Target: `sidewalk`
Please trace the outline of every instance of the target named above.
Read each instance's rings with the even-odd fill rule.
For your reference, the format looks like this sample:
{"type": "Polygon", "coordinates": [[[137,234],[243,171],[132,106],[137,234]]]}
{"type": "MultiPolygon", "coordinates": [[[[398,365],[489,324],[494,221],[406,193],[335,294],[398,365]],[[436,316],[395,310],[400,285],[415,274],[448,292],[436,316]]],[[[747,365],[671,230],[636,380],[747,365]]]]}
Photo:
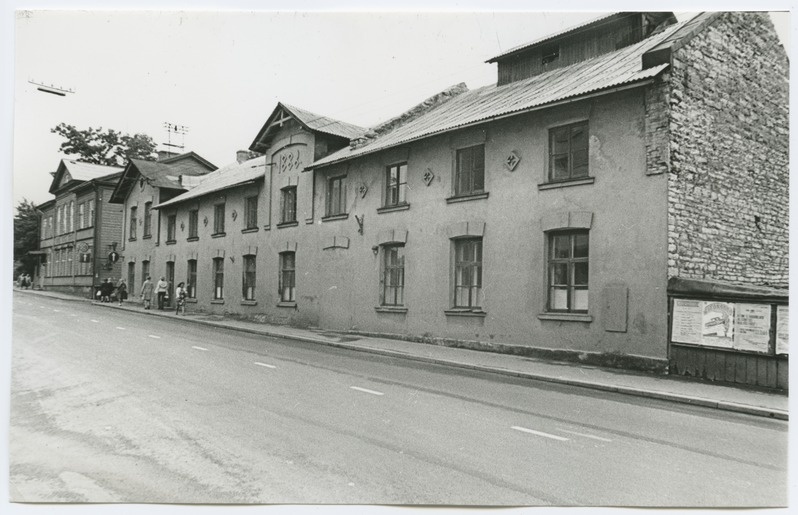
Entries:
{"type": "MultiPolygon", "coordinates": [[[[524,357],[388,339],[271,325],[227,319],[219,315],[197,313],[178,317],[186,321],[267,336],[289,339],[443,365],[502,374],[523,378],[577,386],[606,391],[683,403],[784,420],[788,420],[788,396],[781,394],[747,389],[670,376],[659,376],[615,369],[607,369],[577,364],[545,361],[524,357]]],[[[173,311],[144,310],[139,303],[126,304],[121,307],[114,303],[95,303],[98,307],[134,311],[143,315],[176,318],[173,311]]],[[[93,302],[86,299],[56,292],[33,290],[15,290],[15,293],[39,295],[73,301],[93,302]]]]}

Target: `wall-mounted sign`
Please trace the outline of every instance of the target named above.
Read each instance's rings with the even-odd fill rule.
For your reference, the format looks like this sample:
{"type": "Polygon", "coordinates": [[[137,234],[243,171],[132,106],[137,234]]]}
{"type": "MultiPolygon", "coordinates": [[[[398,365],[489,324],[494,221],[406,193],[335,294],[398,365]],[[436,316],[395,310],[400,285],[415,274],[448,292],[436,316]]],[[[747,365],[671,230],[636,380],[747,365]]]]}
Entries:
{"type": "Polygon", "coordinates": [[[775,350],[777,354],[789,354],[789,340],[788,336],[789,332],[789,310],[788,306],[777,306],[776,337],[776,348],[775,350]]]}
{"type": "Polygon", "coordinates": [[[694,344],[702,344],[703,302],[698,300],[674,299],[672,323],[672,335],[671,340],[675,342],[694,344]]]}
{"type": "Polygon", "coordinates": [[[768,352],[770,339],[771,306],[763,304],[736,304],[735,308],[734,339],[734,348],[740,350],[763,352],[768,352]]]}
{"type": "Polygon", "coordinates": [[[702,344],[711,346],[729,348],[733,348],[734,324],[734,304],[725,302],[704,302],[703,312],[702,335],[702,344]]]}

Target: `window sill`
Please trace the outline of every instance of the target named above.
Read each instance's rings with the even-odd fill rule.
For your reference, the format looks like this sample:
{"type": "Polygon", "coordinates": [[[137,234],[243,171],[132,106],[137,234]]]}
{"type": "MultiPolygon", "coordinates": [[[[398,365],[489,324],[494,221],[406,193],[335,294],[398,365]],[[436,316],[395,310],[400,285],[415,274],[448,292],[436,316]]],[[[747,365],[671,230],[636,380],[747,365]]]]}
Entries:
{"type": "Polygon", "coordinates": [[[172,245],[176,244],[176,240],[168,240],[164,242],[166,243],[164,244],[168,245],[172,245]]]}
{"type": "Polygon", "coordinates": [[[135,237],[130,237],[128,241],[130,242],[137,241],[137,238],[135,237]]]}
{"type": "Polygon", "coordinates": [[[142,237],[142,239],[151,239],[152,237],[152,235],[151,234],[147,234],[142,237]]]}
{"type": "Polygon", "coordinates": [[[225,232],[221,232],[219,233],[215,233],[210,236],[213,238],[219,238],[227,236],[225,232]]]}
{"type": "Polygon", "coordinates": [[[276,306],[282,308],[293,308],[295,309],[297,307],[297,303],[294,301],[289,301],[291,302],[285,301],[280,301],[282,302],[278,302],[276,306]]]}
{"type": "Polygon", "coordinates": [[[248,233],[252,233],[260,231],[258,227],[253,227],[251,228],[246,228],[241,230],[242,235],[243,234],[248,233]]]}
{"type": "Polygon", "coordinates": [[[225,303],[224,299],[213,299],[209,302],[212,304],[223,304],[225,303]]]}
{"type": "Polygon", "coordinates": [[[187,303],[195,304],[199,302],[198,301],[196,298],[186,298],[185,301],[187,303]]]}
{"type": "Polygon", "coordinates": [[[342,220],[344,220],[348,218],[348,213],[342,213],[344,214],[329,215],[321,218],[321,221],[324,222],[342,220]]]}
{"type": "Polygon", "coordinates": [[[465,195],[459,195],[450,197],[446,199],[447,204],[471,201],[476,200],[487,199],[490,193],[487,192],[483,192],[481,193],[477,193],[465,195]]]}
{"type": "Polygon", "coordinates": [[[241,300],[240,303],[243,306],[255,306],[257,305],[257,301],[253,300],[241,300]]]}
{"type": "Polygon", "coordinates": [[[375,311],[379,313],[388,313],[405,314],[409,311],[407,307],[397,306],[375,306],[375,311]]]}
{"type": "Polygon", "coordinates": [[[593,316],[583,313],[567,313],[547,312],[538,314],[538,319],[543,320],[589,323],[593,321],[593,316]]]}
{"type": "Polygon", "coordinates": [[[188,237],[186,241],[190,242],[194,242],[199,240],[199,237],[197,236],[193,236],[195,237],[188,237]]]}
{"type": "Polygon", "coordinates": [[[398,211],[402,211],[410,209],[410,203],[403,203],[401,204],[381,207],[376,209],[378,214],[394,212],[398,211]]]}
{"type": "Polygon", "coordinates": [[[295,227],[299,225],[298,221],[289,221],[285,222],[281,222],[275,226],[279,229],[289,227],[295,227]]]}
{"type": "Polygon", "coordinates": [[[488,314],[480,309],[458,308],[452,308],[454,309],[445,310],[444,312],[446,316],[476,317],[484,317],[488,314]]]}
{"type": "Polygon", "coordinates": [[[544,190],[562,188],[589,184],[593,184],[595,181],[595,177],[587,177],[583,178],[561,181],[549,182],[538,184],[538,190],[544,190]]]}

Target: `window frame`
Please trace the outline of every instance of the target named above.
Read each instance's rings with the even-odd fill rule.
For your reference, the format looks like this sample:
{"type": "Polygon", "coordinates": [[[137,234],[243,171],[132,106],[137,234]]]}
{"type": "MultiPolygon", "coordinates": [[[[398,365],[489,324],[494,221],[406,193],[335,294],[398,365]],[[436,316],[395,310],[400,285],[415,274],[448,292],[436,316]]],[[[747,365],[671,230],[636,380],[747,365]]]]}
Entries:
{"type": "Polygon", "coordinates": [[[143,234],[142,238],[152,238],[152,203],[153,202],[149,201],[144,203],[144,217],[143,234]]]}
{"type": "Polygon", "coordinates": [[[477,144],[455,149],[454,157],[455,161],[454,168],[453,181],[454,197],[465,197],[483,194],[486,192],[485,183],[486,176],[485,155],[485,143],[477,144]],[[477,160],[473,154],[476,149],[480,149],[481,155],[481,169],[474,166],[477,160]],[[481,174],[481,187],[476,187],[477,181],[475,180],[477,173],[481,174]],[[464,164],[468,155],[471,166],[468,170],[464,170],[464,164]],[[469,183],[467,185],[463,184],[465,182],[469,183]]]}
{"type": "Polygon", "coordinates": [[[408,165],[407,161],[393,164],[386,166],[385,173],[385,182],[383,207],[396,207],[408,204],[407,199],[407,187],[408,165]],[[392,184],[392,178],[395,172],[396,178],[396,182],[392,184]]]}
{"type": "Polygon", "coordinates": [[[217,257],[212,259],[213,285],[213,293],[212,300],[224,300],[224,257],[217,257]]]}
{"type": "Polygon", "coordinates": [[[325,217],[332,217],[347,214],[346,207],[346,181],[347,175],[336,175],[327,178],[326,200],[325,207],[325,217]],[[333,184],[338,182],[337,210],[333,210],[334,205],[333,202],[333,184]]]}
{"type": "Polygon", "coordinates": [[[81,230],[85,228],[85,203],[80,203],[78,206],[78,229],[81,230]]]}
{"type": "Polygon", "coordinates": [[[288,224],[297,222],[297,185],[290,185],[280,189],[280,224],[288,224]]]}
{"type": "Polygon", "coordinates": [[[244,255],[242,263],[242,299],[246,301],[255,301],[256,299],[255,292],[256,294],[257,264],[256,255],[244,255]]]}
{"type": "Polygon", "coordinates": [[[95,211],[95,204],[94,199],[90,199],[88,202],[88,214],[89,216],[86,227],[93,227],[94,225],[95,211]]]}
{"type": "Polygon", "coordinates": [[[483,237],[465,237],[452,239],[452,300],[451,304],[453,309],[479,311],[483,311],[484,256],[483,237]],[[478,278],[478,284],[461,285],[461,270],[470,270],[469,276],[478,278]],[[475,258],[471,260],[460,259],[461,251],[468,245],[474,245],[473,253],[475,258]],[[462,289],[467,289],[467,303],[461,303],[459,294],[462,289]]]}
{"type": "Polygon", "coordinates": [[[226,203],[224,202],[218,202],[214,204],[213,236],[224,235],[225,231],[226,203]]]}
{"type": "Polygon", "coordinates": [[[189,228],[188,235],[187,239],[193,239],[198,238],[199,214],[199,209],[190,209],[188,214],[189,216],[189,222],[188,224],[189,228]]]}
{"type": "Polygon", "coordinates": [[[176,241],[176,219],[177,215],[175,213],[167,215],[167,243],[172,243],[176,241]]]}
{"type": "Polygon", "coordinates": [[[245,198],[245,230],[258,228],[258,195],[251,195],[246,197],[245,198]]]}
{"type": "Polygon", "coordinates": [[[187,269],[186,288],[187,298],[196,299],[197,297],[197,273],[198,259],[187,259],[187,269]]]}
{"type": "Polygon", "coordinates": [[[590,178],[590,145],[589,141],[590,137],[589,124],[588,119],[548,128],[548,160],[547,181],[550,183],[559,183],[584,180],[590,178]],[[557,131],[568,130],[568,152],[563,152],[555,153],[555,142],[557,131]],[[585,151],[585,170],[584,175],[574,175],[574,153],[585,151]],[[567,177],[555,177],[555,166],[557,159],[564,156],[567,158],[568,166],[567,172],[567,177]],[[573,149],[573,131],[580,128],[584,129],[585,135],[585,147],[573,149]]]}
{"type": "Polygon", "coordinates": [[[380,266],[381,264],[380,279],[380,306],[385,307],[405,307],[404,297],[406,270],[405,264],[406,262],[405,245],[402,243],[391,243],[380,246],[381,255],[380,266]],[[393,251],[396,251],[396,256],[401,259],[400,265],[389,261],[393,251]],[[394,291],[390,294],[389,289],[394,291]]]}
{"type": "Polygon", "coordinates": [[[129,235],[129,240],[137,240],[137,216],[138,206],[130,206],[129,235]]]}
{"type": "Polygon", "coordinates": [[[279,254],[279,265],[278,292],[279,298],[281,303],[296,303],[296,251],[284,251],[279,254]],[[291,257],[290,268],[288,265],[288,258],[291,257]],[[288,295],[286,295],[286,288],[288,288],[288,295]],[[290,286],[286,284],[288,282],[290,286]]]}
{"type": "Polygon", "coordinates": [[[550,313],[562,313],[585,314],[589,313],[589,281],[590,231],[585,229],[570,229],[564,230],[549,231],[547,235],[546,264],[546,285],[547,291],[546,310],[550,313]],[[569,253],[568,257],[555,257],[556,248],[555,238],[567,236],[569,241],[568,246],[569,253]],[[554,307],[554,289],[561,290],[566,289],[566,309],[554,307]],[[576,236],[584,236],[586,240],[586,256],[575,257],[576,236]],[[576,264],[586,264],[586,280],[584,284],[576,284],[576,264]],[[555,270],[557,265],[566,265],[566,283],[555,283],[555,270]],[[585,309],[576,309],[576,291],[585,291],[585,301],[587,305],[585,309]]]}

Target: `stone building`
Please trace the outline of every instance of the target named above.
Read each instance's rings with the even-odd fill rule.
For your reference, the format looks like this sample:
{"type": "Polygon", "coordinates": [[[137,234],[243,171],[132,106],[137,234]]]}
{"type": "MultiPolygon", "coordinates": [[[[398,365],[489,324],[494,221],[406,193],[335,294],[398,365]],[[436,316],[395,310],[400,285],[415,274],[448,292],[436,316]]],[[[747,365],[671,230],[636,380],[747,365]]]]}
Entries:
{"type": "Polygon", "coordinates": [[[62,159],[55,173],[49,191],[55,198],[39,206],[40,220],[39,264],[36,269],[34,283],[36,287],[58,290],[92,296],[93,286],[111,277],[119,277],[120,264],[110,263],[107,256],[115,250],[121,239],[121,227],[122,213],[118,206],[108,203],[123,168],[85,163],[68,159],[62,159]]]}
{"type": "Polygon", "coordinates": [[[390,336],[434,343],[672,372],[725,381],[786,388],[787,187],[788,183],[787,59],[766,13],[707,13],[678,23],[671,13],[616,13],[510,50],[487,62],[498,64],[497,84],[470,91],[460,84],[369,131],[279,103],[249,149],[265,155],[212,172],[199,186],[154,207],[181,228],[173,240],[154,238],[149,245],[167,245],[178,278],[185,277],[196,309],[243,314],[265,321],[390,336]]]}

